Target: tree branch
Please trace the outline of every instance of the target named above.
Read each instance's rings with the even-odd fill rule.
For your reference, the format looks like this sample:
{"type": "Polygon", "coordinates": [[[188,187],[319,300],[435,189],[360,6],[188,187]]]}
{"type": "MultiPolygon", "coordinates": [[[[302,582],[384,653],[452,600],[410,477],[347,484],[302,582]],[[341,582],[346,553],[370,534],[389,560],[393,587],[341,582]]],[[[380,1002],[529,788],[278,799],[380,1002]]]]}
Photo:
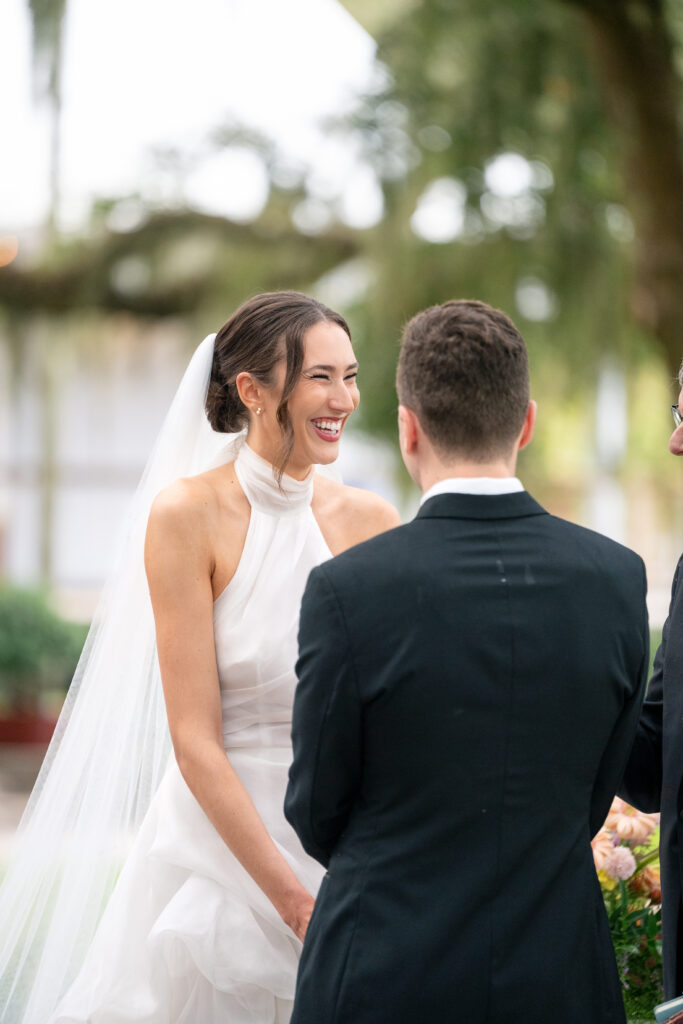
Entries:
{"type": "Polygon", "coordinates": [[[83,240],[66,252],[56,254],[44,264],[24,268],[16,262],[0,269],[0,305],[11,311],[61,313],[81,307],[109,311],[128,311],[139,316],[162,317],[187,313],[199,307],[211,295],[220,295],[225,289],[225,270],[238,279],[247,276],[246,264],[253,268],[251,277],[259,289],[298,288],[357,253],[359,244],[351,232],[341,230],[318,237],[305,237],[289,226],[277,227],[258,222],[245,225],[190,211],[168,211],[154,215],[134,230],[126,233],[108,232],[93,240],[83,240]],[[162,274],[154,269],[173,245],[191,239],[217,253],[208,271],[162,274]],[[116,265],[131,256],[146,261],[152,270],[150,282],[130,290],[116,285],[116,265]]]}

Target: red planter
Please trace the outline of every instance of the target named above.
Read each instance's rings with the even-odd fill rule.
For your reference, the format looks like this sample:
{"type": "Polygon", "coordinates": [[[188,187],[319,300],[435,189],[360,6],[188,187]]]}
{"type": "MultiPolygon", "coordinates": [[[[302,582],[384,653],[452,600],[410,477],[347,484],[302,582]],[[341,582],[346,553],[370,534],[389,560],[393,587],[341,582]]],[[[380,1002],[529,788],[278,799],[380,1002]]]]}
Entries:
{"type": "Polygon", "coordinates": [[[17,711],[0,718],[0,744],[37,744],[46,745],[51,739],[56,723],[56,719],[35,713],[17,711]]]}

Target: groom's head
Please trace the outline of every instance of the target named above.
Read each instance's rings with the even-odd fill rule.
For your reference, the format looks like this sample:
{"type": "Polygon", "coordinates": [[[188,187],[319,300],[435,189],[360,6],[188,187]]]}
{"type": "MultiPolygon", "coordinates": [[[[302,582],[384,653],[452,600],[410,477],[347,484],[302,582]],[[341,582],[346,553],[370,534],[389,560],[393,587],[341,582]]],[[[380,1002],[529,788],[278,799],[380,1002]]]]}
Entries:
{"type": "Polygon", "coordinates": [[[427,441],[438,461],[445,465],[465,463],[490,467],[498,463],[513,464],[518,449],[531,438],[534,408],[530,410],[528,358],[524,341],[512,322],[504,313],[478,301],[449,301],[420,312],[408,322],[404,330],[397,374],[397,388],[401,412],[402,439],[414,427],[427,441]]]}

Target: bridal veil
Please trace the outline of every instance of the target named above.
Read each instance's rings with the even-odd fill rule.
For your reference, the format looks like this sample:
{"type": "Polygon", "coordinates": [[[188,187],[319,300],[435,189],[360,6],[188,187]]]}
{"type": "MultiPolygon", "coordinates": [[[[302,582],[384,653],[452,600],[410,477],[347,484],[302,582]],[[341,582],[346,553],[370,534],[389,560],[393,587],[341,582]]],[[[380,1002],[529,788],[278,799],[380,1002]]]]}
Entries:
{"type": "Polygon", "coordinates": [[[216,434],[210,427],[203,408],[212,365],[215,334],[209,336],[198,346],[179,386],[133,501],[125,526],[114,573],[101,599],[50,747],[17,833],[16,842],[0,890],[0,1020],[5,1024],[43,1024],[78,970],[124,860],[128,844],[144,816],[169,760],[170,742],[156,653],[153,616],[143,566],[144,535],[151,503],[157,493],[175,479],[230,460],[241,435],[216,434]]]}

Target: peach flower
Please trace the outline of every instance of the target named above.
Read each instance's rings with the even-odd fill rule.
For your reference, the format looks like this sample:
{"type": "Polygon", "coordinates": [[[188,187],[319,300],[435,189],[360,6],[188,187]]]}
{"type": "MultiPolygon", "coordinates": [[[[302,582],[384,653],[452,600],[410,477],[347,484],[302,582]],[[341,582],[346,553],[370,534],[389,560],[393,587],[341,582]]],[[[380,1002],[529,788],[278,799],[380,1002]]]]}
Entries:
{"type": "Polygon", "coordinates": [[[647,814],[637,810],[618,797],[615,797],[604,825],[605,829],[615,832],[619,839],[624,840],[634,845],[643,844],[653,833],[659,822],[659,816],[655,814],[647,814]]]}
{"type": "Polygon", "coordinates": [[[614,843],[611,837],[604,827],[591,839],[591,845],[596,869],[599,873],[602,869],[606,858],[614,848],[614,843]]]}
{"type": "Polygon", "coordinates": [[[634,893],[647,896],[654,904],[661,904],[661,881],[659,868],[653,865],[649,865],[636,874],[629,882],[629,887],[634,893]]]}

